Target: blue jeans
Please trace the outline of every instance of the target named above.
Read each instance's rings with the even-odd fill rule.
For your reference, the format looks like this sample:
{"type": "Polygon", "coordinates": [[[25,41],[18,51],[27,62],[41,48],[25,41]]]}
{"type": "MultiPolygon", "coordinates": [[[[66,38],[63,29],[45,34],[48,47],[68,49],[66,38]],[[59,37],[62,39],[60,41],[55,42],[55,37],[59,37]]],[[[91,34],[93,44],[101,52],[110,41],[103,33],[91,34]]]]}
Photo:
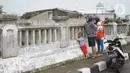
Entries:
{"type": "Polygon", "coordinates": [[[104,52],[104,39],[96,39],[98,48],[98,53],[103,54],[104,52]]]}

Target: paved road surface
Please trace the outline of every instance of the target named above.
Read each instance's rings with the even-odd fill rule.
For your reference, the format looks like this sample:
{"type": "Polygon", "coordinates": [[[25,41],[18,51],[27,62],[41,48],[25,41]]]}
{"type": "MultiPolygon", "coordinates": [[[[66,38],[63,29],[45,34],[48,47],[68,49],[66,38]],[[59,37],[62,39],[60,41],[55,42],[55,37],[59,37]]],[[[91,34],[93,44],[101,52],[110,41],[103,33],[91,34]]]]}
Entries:
{"type": "MultiPolygon", "coordinates": [[[[120,70],[121,72],[119,73],[130,73],[130,59],[128,60],[127,60],[125,64],[120,70]]],[[[107,69],[101,72],[102,73],[116,73],[116,72],[109,68],[110,69],[107,69]]],[[[129,44],[124,47],[123,48],[125,52],[130,52],[130,44],[129,44]]]]}
{"type": "MultiPolygon", "coordinates": [[[[130,73],[130,59],[128,60],[127,60],[124,66],[120,69],[120,73],[130,73]]],[[[109,68],[110,69],[107,69],[101,72],[102,73],[117,73],[115,71],[109,68]]]]}
{"type": "MultiPolygon", "coordinates": [[[[89,67],[93,65],[93,63],[98,62],[104,60],[106,60],[106,56],[102,56],[104,57],[100,57],[95,59],[91,59],[87,60],[88,59],[81,60],[74,62],[64,65],[50,69],[44,71],[38,72],[36,73],[67,73],[71,71],[76,71],[78,69],[85,67],[89,67]]],[[[125,52],[130,52],[130,44],[127,45],[123,47],[123,48],[125,52]]],[[[107,70],[103,73],[110,73],[112,72],[107,72],[107,70]]],[[[127,65],[126,68],[128,69],[130,69],[130,68],[127,68],[127,65]]],[[[130,73],[130,70],[129,72],[129,73],[130,73]]],[[[130,67],[130,64],[129,65],[130,67]]],[[[128,72],[127,72],[127,73],[128,73],[128,72]]]]}

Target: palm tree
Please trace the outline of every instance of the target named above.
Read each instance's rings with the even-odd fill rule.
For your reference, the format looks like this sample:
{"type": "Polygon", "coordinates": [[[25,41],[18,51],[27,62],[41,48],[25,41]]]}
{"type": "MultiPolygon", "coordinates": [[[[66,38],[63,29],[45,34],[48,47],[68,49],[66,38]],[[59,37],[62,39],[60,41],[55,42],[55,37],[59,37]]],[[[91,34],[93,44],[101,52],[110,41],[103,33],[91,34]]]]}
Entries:
{"type": "Polygon", "coordinates": [[[3,10],[3,6],[1,4],[0,6],[0,14],[2,14],[3,10]]]}

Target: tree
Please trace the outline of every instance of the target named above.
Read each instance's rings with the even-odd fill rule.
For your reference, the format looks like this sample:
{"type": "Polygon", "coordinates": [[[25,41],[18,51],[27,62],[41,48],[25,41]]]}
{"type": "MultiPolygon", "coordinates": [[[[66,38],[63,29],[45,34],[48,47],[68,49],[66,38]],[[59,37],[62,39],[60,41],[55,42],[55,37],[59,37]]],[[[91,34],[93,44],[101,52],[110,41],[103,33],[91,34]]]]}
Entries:
{"type": "Polygon", "coordinates": [[[104,23],[107,24],[111,22],[114,22],[114,19],[105,18],[105,19],[104,23]]]}
{"type": "Polygon", "coordinates": [[[0,6],[0,14],[2,14],[3,10],[3,6],[1,4],[0,6]]]}
{"type": "Polygon", "coordinates": [[[115,20],[117,16],[114,12],[114,18],[115,20]]]}
{"type": "Polygon", "coordinates": [[[120,17],[119,17],[116,19],[116,23],[120,23],[118,24],[122,23],[122,21],[120,17]]]}

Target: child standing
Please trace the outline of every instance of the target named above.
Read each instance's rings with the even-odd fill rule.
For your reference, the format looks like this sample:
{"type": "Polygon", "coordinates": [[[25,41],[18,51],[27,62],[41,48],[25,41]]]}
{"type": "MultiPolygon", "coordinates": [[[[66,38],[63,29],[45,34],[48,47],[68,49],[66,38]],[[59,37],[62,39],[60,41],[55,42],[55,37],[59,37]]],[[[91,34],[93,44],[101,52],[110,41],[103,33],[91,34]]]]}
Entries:
{"type": "Polygon", "coordinates": [[[79,43],[80,45],[80,49],[81,47],[83,54],[84,52],[85,57],[88,58],[88,52],[86,44],[84,40],[85,40],[83,36],[83,33],[81,32],[79,33],[78,34],[78,39],[76,39],[79,43]]]}

